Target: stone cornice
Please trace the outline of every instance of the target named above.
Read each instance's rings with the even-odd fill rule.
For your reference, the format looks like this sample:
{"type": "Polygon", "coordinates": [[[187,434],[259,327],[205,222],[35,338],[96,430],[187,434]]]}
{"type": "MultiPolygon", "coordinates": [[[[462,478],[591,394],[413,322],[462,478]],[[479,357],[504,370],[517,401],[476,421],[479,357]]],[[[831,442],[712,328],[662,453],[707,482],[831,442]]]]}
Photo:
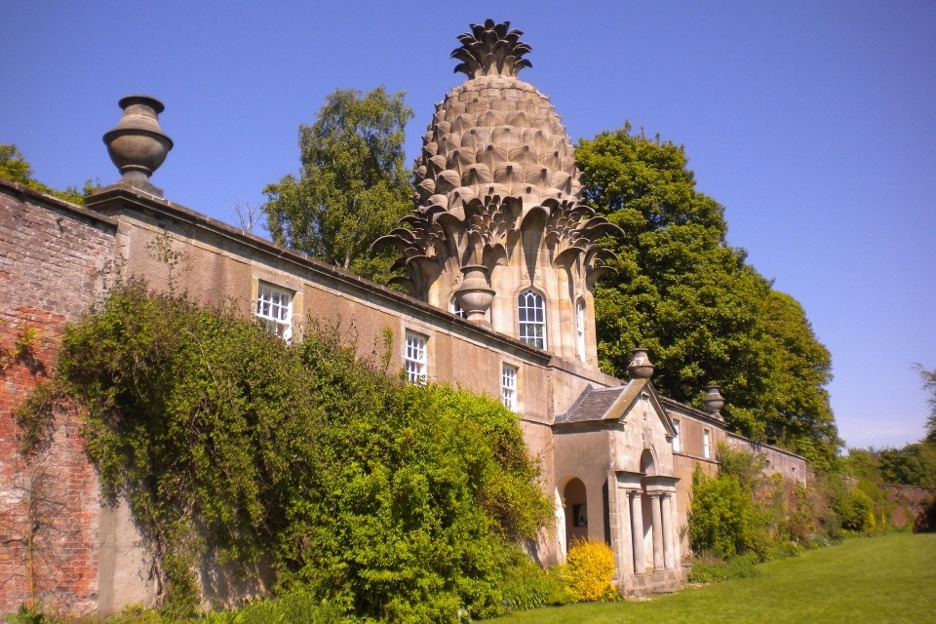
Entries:
{"type": "Polygon", "coordinates": [[[472,323],[404,294],[305,255],[285,248],[252,234],[246,233],[234,227],[183,206],[124,184],[120,183],[98,190],[87,199],[88,208],[98,217],[116,224],[122,215],[136,213],[151,213],[159,218],[190,226],[249,249],[258,254],[293,264],[326,282],[336,283],[370,301],[378,301],[407,310],[414,315],[433,318],[474,337],[481,342],[493,342],[506,351],[518,354],[545,367],[552,362],[553,356],[510,337],[472,323]]]}

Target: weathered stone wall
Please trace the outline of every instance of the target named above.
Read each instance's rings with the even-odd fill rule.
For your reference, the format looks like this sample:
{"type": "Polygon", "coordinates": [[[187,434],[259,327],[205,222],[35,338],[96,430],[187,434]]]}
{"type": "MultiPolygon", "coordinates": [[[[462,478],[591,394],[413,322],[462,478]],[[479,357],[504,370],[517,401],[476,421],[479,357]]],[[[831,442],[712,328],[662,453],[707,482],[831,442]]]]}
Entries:
{"type": "Polygon", "coordinates": [[[891,524],[898,528],[905,528],[908,524],[913,528],[923,528],[914,526],[918,519],[922,522],[921,516],[936,497],[936,493],[921,487],[900,485],[889,485],[884,487],[888,501],[891,505],[888,519],[891,524]]]}
{"type": "Polygon", "coordinates": [[[112,257],[115,222],[77,207],[0,180],[0,613],[10,612],[33,599],[55,610],[82,613],[95,609],[98,590],[98,544],[99,500],[97,475],[86,459],[77,414],[67,409],[57,409],[50,444],[29,458],[17,451],[20,432],[13,413],[35,386],[50,376],[63,326],[86,309],[100,292],[100,272],[112,257]],[[24,348],[28,334],[33,335],[31,346],[24,348]]]}
{"type": "Polygon", "coordinates": [[[726,441],[729,448],[740,450],[761,455],[768,461],[765,471],[770,474],[776,473],[805,485],[807,481],[807,465],[804,458],[795,454],[769,445],[756,443],[743,437],[728,433],[726,441]]]}
{"type": "MultiPolygon", "coordinates": [[[[610,387],[621,383],[588,364],[552,356],[433,307],[248,235],[170,202],[114,186],[89,200],[89,211],[3,182],[0,187],[0,348],[11,352],[25,327],[36,329],[39,337],[28,358],[4,359],[0,380],[0,544],[0,614],[14,610],[33,595],[51,608],[78,613],[115,610],[130,603],[151,601],[154,589],[147,573],[151,563],[125,503],[114,508],[101,504],[96,474],[85,458],[78,416],[64,409],[57,414],[51,446],[28,462],[16,450],[18,432],[12,412],[34,386],[51,375],[54,355],[64,324],[80,315],[102,292],[101,270],[116,262],[124,276],[141,275],[156,289],[173,289],[209,303],[233,303],[247,315],[252,314],[260,282],[292,291],[294,338],[314,328],[311,318],[356,340],[361,355],[381,357],[386,329],[392,332],[390,371],[402,369],[403,336],[410,330],[427,337],[428,378],[499,396],[502,365],[507,364],[517,368],[518,411],[531,453],[541,460],[545,490],[553,497],[561,480],[572,475],[584,475],[589,509],[605,506],[604,484],[612,464],[606,434],[582,435],[558,452],[551,425],[587,387],[610,387]],[[33,548],[28,548],[30,500],[41,521],[35,525],[33,548]],[[34,555],[30,573],[30,549],[34,555]]],[[[725,440],[724,424],[706,413],[664,399],[665,409],[681,423],[681,452],[671,454],[678,498],[677,527],[684,526],[693,469],[698,464],[709,474],[717,472],[716,447],[725,440]],[[704,458],[703,431],[709,430],[710,459],[704,458]]],[[[560,557],[556,532],[544,532],[537,555],[543,563],[555,563],[560,557]]],[[[772,464],[805,473],[803,459],[778,451],[772,464]]],[[[606,536],[604,517],[586,529],[597,537],[606,536]]],[[[217,597],[245,595],[242,589],[230,587],[217,597]]]]}

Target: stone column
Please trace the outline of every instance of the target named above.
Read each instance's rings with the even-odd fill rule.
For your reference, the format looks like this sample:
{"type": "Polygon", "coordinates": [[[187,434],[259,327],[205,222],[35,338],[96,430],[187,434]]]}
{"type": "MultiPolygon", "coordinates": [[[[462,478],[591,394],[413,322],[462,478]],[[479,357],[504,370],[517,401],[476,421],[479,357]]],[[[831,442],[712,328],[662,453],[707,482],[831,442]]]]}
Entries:
{"type": "Polygon", "coordinates": [[[660,497],[662,511],[663,529],[663,543],[664,563],[665,569],[672,570],[676,568],[674,557],[673,536],[674,532],[672,527],[673,521],[672,507],[670,501],[671,495],[667,493],[660,497]]]}
{"type": "Polygon", "coordinates": [[[641,491],[637,490],[630,492],[632,534],[633,542],[633,550],[634,570],[635,574],[644,574],[646,571],[646,557],[644,545],[643,517],[641,491]]]}
{"type": "Polygon", "coordinates": [[[674,493],[669,496],[670,516],[672,520],[670,532],[672,537],[673,552],[674,560],[674,569],[680,570],[681,564],[681,547],[678,522],[679,515],[678,512],[677,494],[674,493]]]}
{"type": "Polygon", "coordinates": [[[663,525],[660,500],[661,494],[658,492],[649,493],[651,501],[651,517],[652,525],[651,529],[653,542],[653,560],[654,570],[662,570],[664,565],[663,546],[663,525]]]}
{"type": "Polygon", "coordinates": [[[610,502],[611,514],[610,512],[611,545],[614,553],[615,565],[619,582],[632,576],[634,572],[633,547],[633,538],[631,534],[630,491],[616,483],[616,479],[609,481],[617,486],[609,494],[613,497],[610,502]]]}

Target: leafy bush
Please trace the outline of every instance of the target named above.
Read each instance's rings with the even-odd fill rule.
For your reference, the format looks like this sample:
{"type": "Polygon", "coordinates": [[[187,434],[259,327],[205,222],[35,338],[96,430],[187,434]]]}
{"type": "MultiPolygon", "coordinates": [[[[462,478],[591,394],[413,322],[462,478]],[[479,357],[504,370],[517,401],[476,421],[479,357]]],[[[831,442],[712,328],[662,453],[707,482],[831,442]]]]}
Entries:
{"type": "Polygon", "coordinates": [[[615,597],[616,590],[613,584],[615,569],[613,553],[608,544],[591,538],[574,541],[568,552],[567,560],[562,575],[569,593],[576,602],[593,601],[615,597]]]}
{"type": "Polygon", "coordinates": [[[726,561],[700,559],[693,562],[688,577],[688,581],[694,583],[714,583],[739,578],[750,578],[758,576],[760,572],[753,566],[757,561],[757,557],[754,553],[735,557],[726,561]]]}
{"type": "Polygon", "coordinates": [[[343,610],[333,603],[319,600],[308,591],[304,590],[288,591],[276,599],[256,601],[238,610],[208,613],[204,619],[202,624],[337,624],[341,622],[348,624],[351,620],[347,619],[343,610]]]}
{"type": "Polygon", "coordinates": [[[753,550],[755,543],[755,513],[750,492],[743,489],[737,476],[729,474],[722,474],[715,478],[706,477],[698,466],[693,475],[692,503],[689,514],[689,535],[692,546],[698,552],[707,552],[719,557],[728,558],[753,550]]]}
{"type": "Polygon", "coordinates": [[[517,564],[512,573],[506,580],[503,586],[503,605],[506,610],[513,611],[529,610],[552,605],[561,605],[571,603],[573,599],[568,590],[558,567],[544,569],[527,557],[523,557],[517,564]]]}
{"type": "Polygon", "coordinates": [[[414,387],[380,372],[376,364],[356,358],[354,347],[339,343],[337,328],[308,332],[304,341],[288,345],[231,309],[206,308],[180,296],[147,293],[145,285],[133,282],[113,290],[101,307],[65,331],[57,369],[58,386],[87,411],[87,449],[109,494],[126,494],[136,518],[157,555],[165,608],[173,617],[191,615],[200,597],[193,570],[206,553],[246,574],[263,555],[278,577],[278,591],[301,592],[278,605],[318,605],[323,599],[343,613],[390,622],[455,622],[464,617],[485,617],[504,611],[505,585],[523,554],[517,544],[551,519],[552,506],[537,485],[538,470],[526,452],[518,419],[496,400],[441,386],[414,387]]]}
{"type": "Polygon", "coordinates": [[[695,553],[721,559],[731,559],[739,555],[754,553],[760,561],[789,557],[836,534],[841,526],[839,515],[833,507],[838,495],[844,492],[840,480],[828,476],[814,481],[807,486],[777,474],[764,474],[766,463],[761,456],[723,446],[719,448],[720,470],[716,477],[706,477],[698,468],[693,476],[692,500],[689,515],[689,538],[695,553]]]}
{"type": "Polygon", "coordinates": [[[54,624],[55,620],[45,615],[40,611],[33,608],[27,608],[24,604],[16,613],[12,613],[6,616],[8,624],[54,624]]]}
{"type": "Polygon", "coordinates": [[[834,500],[833,508],[841,520],[841,528],[847,531],[858,532],[873,529],[875,521],[873,511],[874,504],[871,498],[861,489],[857,487],[849,487],[834,500]]]}

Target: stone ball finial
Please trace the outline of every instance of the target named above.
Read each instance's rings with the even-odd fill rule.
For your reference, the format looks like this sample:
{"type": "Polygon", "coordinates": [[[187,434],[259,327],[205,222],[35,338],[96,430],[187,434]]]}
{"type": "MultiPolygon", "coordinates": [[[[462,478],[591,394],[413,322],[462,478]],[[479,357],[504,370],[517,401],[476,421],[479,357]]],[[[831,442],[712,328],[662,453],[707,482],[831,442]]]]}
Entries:
{"type": "Polygon", "coordinates": [[[125,111],[117,125],[103,135],[103,140],[107,147],[110,158],[122,174],[120,182],[161,197],[163,191],[150,184],[149,179],[152,174],[164,161],[168,152],[173,148],[173,141],[162,131],[157,117],[164,109],[164,105],[158,99],[143,95],[129,95],[119,99],[119,106],[125,111]]]}
{"type": "Polygon", "coordinates": [[[654,367],[649,358],[647,348],[637,348],[632,351],[632,357],[628,367],[628,371],[632,379],[648,379],[653,376],[654,367]]]}
{"type": "Polygon", "coordinates": [[[724,398],[721,394],[719,385],[712,384],[705,387],[705,394],[703,398],[703,403],[707,412],[712,415],[720,417],[720,412],[726,402],[724,398]]]}

